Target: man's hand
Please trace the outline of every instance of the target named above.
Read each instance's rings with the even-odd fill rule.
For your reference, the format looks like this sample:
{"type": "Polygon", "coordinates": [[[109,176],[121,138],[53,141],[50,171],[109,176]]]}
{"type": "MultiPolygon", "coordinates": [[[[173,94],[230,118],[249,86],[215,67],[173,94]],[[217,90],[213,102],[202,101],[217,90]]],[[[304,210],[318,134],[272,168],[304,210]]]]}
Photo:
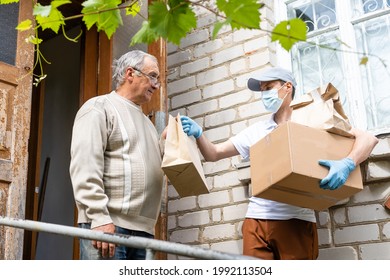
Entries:
{"type": "Polygon", "coordinates": [[[161,134],[161,138],[165,140],[166,140],[167,134],[167,132],[168,126],[166,126],[161,134]]]}
{"type": "Polygon", "coordinates": [[[180,116],[180,119],[182,123],[183,130],[188,136],[192,136],[193,135],[196,139],[200,137],[202,134],[202,128],[194,121],[190,118],[186,116],[180,116]]]}
{"type": "MultiPolygon", "coordinates": [[[[115,245],[116,244],[99,241],[94,240],[93,239],[92,244],[94,248],[99,250],[100,251],[103,258],[111,258],[114,256],[115,252],[115,245]]],[[[104,225],[94,228],[92,229],[98,231],[104,231],[102,232],[113,234],[115,233],[115,225],[112,223],[104,225]]]]}
{"type": "Polygon", "coordinates": [[[333,190],[337,189],[343,185],[347,179],[349,175],[356,167],[354,161],[350,158],[345,158],[341,160],[319,160],[319,164],[329,168],[329,172],[327,176],[320,181],[320,188],[325,189],[333,190]]]}

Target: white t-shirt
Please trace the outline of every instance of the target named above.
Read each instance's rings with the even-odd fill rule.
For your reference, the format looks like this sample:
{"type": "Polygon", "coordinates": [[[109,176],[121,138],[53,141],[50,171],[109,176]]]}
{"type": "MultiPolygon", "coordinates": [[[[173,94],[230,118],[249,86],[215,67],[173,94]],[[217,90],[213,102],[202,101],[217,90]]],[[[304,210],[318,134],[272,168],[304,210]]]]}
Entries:
{"type": "MultiPolygon", "coordinates": [[[[261,198],[257,197],[251,197],[249,200],[248,209],[246,214],[246,218],[277,220],[286,220],[295,218],[312,222],[316,222],[314,211],[310,209],[294,206],[287,204],[261,198]]],[[[274,120],[274,114],[268,121],[260,121],[250,126],[231,138],[230,139],[237,150],[244,159],[249,159],[250,147],[268,134],[277,127],[277,125],[274,120]]]]}

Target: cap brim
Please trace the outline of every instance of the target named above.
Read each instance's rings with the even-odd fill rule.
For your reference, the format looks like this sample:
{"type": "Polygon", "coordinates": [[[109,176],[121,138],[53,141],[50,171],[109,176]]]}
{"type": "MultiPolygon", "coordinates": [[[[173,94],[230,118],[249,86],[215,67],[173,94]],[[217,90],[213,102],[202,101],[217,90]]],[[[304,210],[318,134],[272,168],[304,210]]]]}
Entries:
{"type": "Polygon", "coordinates": [[[260,82],[262,81],[252,78],[251,77],[248,81],[247,85],[250,90],[255,91],[260,91],[260,82]]]}

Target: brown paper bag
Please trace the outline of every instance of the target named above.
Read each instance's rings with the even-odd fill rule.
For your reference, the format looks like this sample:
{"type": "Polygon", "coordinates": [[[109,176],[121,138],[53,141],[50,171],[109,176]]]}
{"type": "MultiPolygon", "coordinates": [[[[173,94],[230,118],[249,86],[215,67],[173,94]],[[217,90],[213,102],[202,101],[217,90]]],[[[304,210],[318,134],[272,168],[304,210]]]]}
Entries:
{"type": "Polygon", "coordinates": [[[177,120],[169,114],[169,118],[167,132],[167,137],[165,141],[165,146],[162,164],[162,168],[171,183],[181,197],[198,195],[208,193],[209,191],[204,174],[196,143],[192,140],[184,133],[180,119],[180,115],[177,116],[177,120]]]}
{"type": "Polygon", "coordinates": [[[338,91],[330,82],[326,86],[322,86],[308,93],[301,96],[295,100],[290,105],[293,109],[291,120],[293,122],[312,127],[325,130],[342,136],[354,138],[350,132],[351,128],[348,118],[345,114],[340,100],[338,91]]]}

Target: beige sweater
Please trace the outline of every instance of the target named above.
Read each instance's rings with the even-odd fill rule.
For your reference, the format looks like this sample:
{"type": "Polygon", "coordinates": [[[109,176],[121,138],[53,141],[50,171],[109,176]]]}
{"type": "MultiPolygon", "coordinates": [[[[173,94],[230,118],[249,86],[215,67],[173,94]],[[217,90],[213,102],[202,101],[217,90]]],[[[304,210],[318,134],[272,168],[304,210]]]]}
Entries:
{"type": "Polygon", "coordinates": [[[161,153],[157,131],[151,122],[143,113],[140,107],[112,91],[110,94],[96,97],[89,100],[81,107],[76,116],[72,134],[70,173],[78,212],[78,223],[90,222],[92,228],[112,222],[116,225],[127,229],[143,231],[154,235],[154,228],[160,209],[163,178],[161,167],[161,153]]]}

